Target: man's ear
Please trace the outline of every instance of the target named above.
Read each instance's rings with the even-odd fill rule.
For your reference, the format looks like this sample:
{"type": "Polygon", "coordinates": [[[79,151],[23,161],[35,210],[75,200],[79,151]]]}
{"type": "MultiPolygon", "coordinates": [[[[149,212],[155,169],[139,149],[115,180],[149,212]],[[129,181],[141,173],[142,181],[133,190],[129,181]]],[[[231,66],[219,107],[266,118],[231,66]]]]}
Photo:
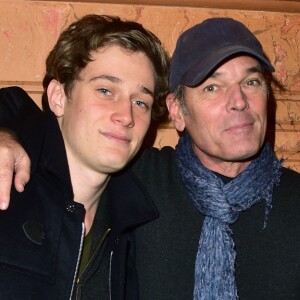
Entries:
{"type": "Polygon", "coordinates": [[[56,116],[57,117],[61,117],[64,115],[64,111],[67,97],[65,96],[64,87],[61,83],[56,80],[53,79],[49,84],[47,89],[47,93],[49,106],[51,110],[56,116]]]}
{"type": "Polygon", "coordinates": [[[185,122],[179,100],[177,99],[173,93],[169,93],[171,94],[168,94],[166,99],[166,103],[169,113],[171,120],[176,129],[181,132],[185,129],[185,122]]]}

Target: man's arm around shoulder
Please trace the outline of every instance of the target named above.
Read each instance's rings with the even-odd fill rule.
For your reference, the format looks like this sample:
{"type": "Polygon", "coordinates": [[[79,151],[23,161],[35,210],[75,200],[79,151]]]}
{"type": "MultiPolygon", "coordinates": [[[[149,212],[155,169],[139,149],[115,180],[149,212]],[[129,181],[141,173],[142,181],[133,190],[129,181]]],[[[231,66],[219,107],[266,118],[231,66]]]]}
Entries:
{"type": "Polygon", "coordinates": [[[6,209],[9,205],[11,186],[13,181],[17,191],[22,192],[26,183],[28,182],[30,175],[30,159],[18,140],[17,136],[13,133],[23,124],[18,124],[18,116],[20,112],[24,111],[32,113],[34,118],[34,114],[42,114],[39,108],[23,89],[16,87],[0,88],[0,209],[6,209]]]}

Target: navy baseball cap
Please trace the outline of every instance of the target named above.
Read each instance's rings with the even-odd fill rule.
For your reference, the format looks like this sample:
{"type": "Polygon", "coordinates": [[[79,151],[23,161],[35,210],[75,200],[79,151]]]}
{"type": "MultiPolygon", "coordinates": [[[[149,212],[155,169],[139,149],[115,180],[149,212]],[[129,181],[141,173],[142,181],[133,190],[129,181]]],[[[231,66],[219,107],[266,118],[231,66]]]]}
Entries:
{"type": "Polygon", "coordinates": [[[174,92],[175,88],[181,83],[187,86],[195,86],[199,84],[223,61],[235,55],[243,54],[247,54],[257,59],[265,69],[271,72],[275,71],[271,64],[264,55],[262,46],[253,33],[244,25],[240,22],[230,18],[210,18],[194,26],[181,34],[177,42],[176,47],[171,60],[169,84],[170,84],[170,91],[174,92]]]}

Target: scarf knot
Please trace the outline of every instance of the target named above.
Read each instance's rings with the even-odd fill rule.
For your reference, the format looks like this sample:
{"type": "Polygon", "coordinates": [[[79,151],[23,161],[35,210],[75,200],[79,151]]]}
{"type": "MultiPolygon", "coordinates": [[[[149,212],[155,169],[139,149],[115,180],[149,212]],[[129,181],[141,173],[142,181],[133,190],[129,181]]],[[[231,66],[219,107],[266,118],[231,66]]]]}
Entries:
{"type": "Polygon", "coordinates": [[[203,166],[193,150],[189,135],[185,134],[180,139],[176,149],[176,160],[180,176],[195,206],[205,217],[200,237],[195,266],[194,300],[211,300],[215,299],[230,300],[237,299],[237,289],[235,280],[234,267],[236,254],[231,230],[229,225],[235,223],[239,216],[240,212],[246,210],[260,201],[265,200],[265,209],[264,228],[267,223],[267,219],[272,207],[272,196],[273,188],[279,183],[281,171],[281,161],[277,160],[271,148],[270,144],[266,142],[258,157],[254,159],[248,167],[243,172],[226,184],[214,173],[203,166]]]}

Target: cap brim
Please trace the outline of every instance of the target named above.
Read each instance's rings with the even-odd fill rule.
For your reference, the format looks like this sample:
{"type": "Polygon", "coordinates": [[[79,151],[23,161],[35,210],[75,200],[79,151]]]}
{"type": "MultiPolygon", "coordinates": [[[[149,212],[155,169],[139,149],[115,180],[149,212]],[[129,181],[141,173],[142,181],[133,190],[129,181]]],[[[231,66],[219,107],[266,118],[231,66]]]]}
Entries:
{"type": "Polygon", "coordinates": [[[217,51],[215,51],[210,55],[205,58],[205,59],[198,62],[187,72],[182,76],[181,83],[188,86],[195,86],[199,84],[206,79],[207,76],[221,63],[225,60],[233,56],[241,54],[247,54],[255,58],[270,72],[274,72],[275,70],[269,61],[265,57],[260,55],[256,52],[249,48],[242,46],[237,45],[231,46],[221,48],[217,51]]]}

